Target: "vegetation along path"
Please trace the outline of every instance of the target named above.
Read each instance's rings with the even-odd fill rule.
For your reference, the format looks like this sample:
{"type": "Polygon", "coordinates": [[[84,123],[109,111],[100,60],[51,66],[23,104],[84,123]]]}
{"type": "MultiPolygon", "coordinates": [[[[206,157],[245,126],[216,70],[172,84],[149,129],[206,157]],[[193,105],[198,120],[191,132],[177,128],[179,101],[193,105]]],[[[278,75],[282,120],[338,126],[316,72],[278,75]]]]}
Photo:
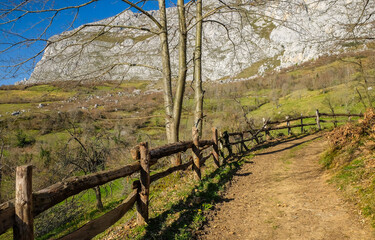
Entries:
{"type": "Polygon", "coordinates": [[[197,239],[357,239],[375,239],[374,232],[366,221],[359,215],[358,210],[344,199],[332,184],[327,183],[329,176],[324,172],[319,164],[319,159],[327,144],[323,137],[317,134],[290,140],[258,152],[251,162],[244,164],[241,170],[237,172],[223,197],[224,201],[216,205],[216,209],[209,213],[207,225],[198,233],[197,239]]]}

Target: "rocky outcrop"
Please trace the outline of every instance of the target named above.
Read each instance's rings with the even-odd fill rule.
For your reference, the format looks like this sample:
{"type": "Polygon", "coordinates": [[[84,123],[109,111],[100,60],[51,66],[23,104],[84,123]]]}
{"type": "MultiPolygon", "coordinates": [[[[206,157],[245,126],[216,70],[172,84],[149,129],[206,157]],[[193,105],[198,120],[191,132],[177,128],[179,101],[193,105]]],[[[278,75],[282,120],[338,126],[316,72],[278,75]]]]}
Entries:
{"type": "MultiPolygon", "coordinates": [[[[363,12],[364,0],[331,0],[325,1],[303,0],[285,1],[258,1],[259,7],[252,4],[240,4],[234,9],[225,8],[218,13],[210,16],[204,24],[203,71],[205,80],[216,80],[225,78],[248,77],[262,73],[269,69],[276,69],[298,64],[325,54],[330,54],[343,51],[344,47],[354,43],[355,38],[367,37],[373,32],[375,15],[371,15],[375,8],[373,0],[369,2],[363,12]],[[342,39],[347,41],[343,46],[342,39]]],[[[155,29],[153,23],[142,14],[127,11],[116,16],[55,36],[50,39],[51,44],[47,47],[42,58],[37,65],[27,83],[44,82],[63,80],[128,80],[132,79],[155,80],[161,78],[161,65],[159,41],[158,36],[149,32],[128,28],[127,26],[155,29]]],[[[175,8],[167,8],[173,74],[177,74],[178,61],[177,56],[178,37],[177,33],[178,21],[175,8]]],[[[189,31],[188,46],[188,55],[191,59],[194,45],[194,27],[189,31]]],[[[205,1],[205,12],[224,3],[216,0],[205,1]]],[[[158,11],[149,12],[157,18],[158,11]]],[[[188,79],[192,79],[191,68],[188,79]]],[[[192,18],[194,13],[190,13],[188,17],[192,18]]],[[[238,3],[239,0],[231,0],[238,3]]]]}

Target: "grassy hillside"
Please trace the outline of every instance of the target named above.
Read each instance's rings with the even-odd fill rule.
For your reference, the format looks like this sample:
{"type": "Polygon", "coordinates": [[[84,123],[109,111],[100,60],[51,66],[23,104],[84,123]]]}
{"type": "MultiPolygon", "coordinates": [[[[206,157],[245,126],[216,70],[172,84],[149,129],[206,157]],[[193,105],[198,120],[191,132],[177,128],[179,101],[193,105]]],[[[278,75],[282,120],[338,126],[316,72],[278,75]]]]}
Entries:
{"type": "Polygon", "coordinates": [[[374,127],[375,121],[375,114],[373,109],[369,109],[365,114],[364,119],[354,123],[350,123],[336,129],[327,135],[330,142],[330,149],[326,151],[322,157],[321,162],[324,166],[332,172],[333,176],[331,180],[338,188],[344,192],[347,198],[358,204],[361,214],[368,217],[372,220],[372,225],[375,227],[375,157],[374,153],[375,145],[375,131],[374,127]]]}
{"type": "MultiPolygon", "coordinates": [[[[148,81],[126,81],[124,82],[95,82],[89,83],[65,82],[28,86],[0,86],[0,140],[2,167],[1,193],[0,200],[4,201],[14,197],[14,171],[16,166],[27,163],[35,165],[33,190],[41,189],[66,177],[118,166],[131,162],[129,151],[137,142],[148,141],[153,147],[165,144],[164,121],[161,87],[159,83],[148,81]],[[90,154],[102,153],[99,163],[89,170],[85,162],[79,162],[84,154],[75,138],[79,139],[90,150],[90,154]]],[[[211,136],[211,127],[216,126],[220,131],[246,129],[245,116],[256,126],[261,126],[263,118],[280,119],[286,116],[313,115],[318,108],[321,112],[354,113],[362,112],[373,104],[374,95],[373,91],[375,74],[374,53],[371,49],[363,52],[332,57],[326,57],[254,80],[222,84],[213,82],[205,83],[205,120],[204,139],[211,136]]],[[[109,208],[123,199],[130,190],[130,180],[126,179],[102,186],[101,191],[104,207],[101,212],[96,209],[96,196],[93,190],[87,191],[59,205],[42,215],[37,222],[37,236],[41,239],[47,238],[51,232],[59,234],[76,228],[109,208]],[[46,218],[54,220],[48,225],[43,224],[46,218]]],[[[188,86],[184,103],[181,125],[181,140],[190,140],[193,121],[193,92],[188,86]]],[[[167,159],[157,167],[169,165],[167,159]]],[[[161,188],[167,184],[161,183],[161,188]]]]}

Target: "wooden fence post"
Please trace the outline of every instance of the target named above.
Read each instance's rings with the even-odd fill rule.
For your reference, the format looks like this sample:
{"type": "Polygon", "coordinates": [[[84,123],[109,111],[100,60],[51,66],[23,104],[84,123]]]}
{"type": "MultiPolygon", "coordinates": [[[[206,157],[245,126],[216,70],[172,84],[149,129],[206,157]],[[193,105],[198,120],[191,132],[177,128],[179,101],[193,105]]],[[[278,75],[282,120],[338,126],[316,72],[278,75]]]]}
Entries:
{"type": "Polygon", "coordinates": [[[174,165],[177,166],[181,165],[182,163],[181,153],[177,153],[174,157],[174,165]]]}
{"type": "Polygon", "coordinates": [[[201,174],[200,165],[201,157],[199,147],[199,132],[197,128],[193,126],[192,131],[193,147],[192,147],[193,165],[193,169],[195,172],[198,179],[201,179],[201,174]]]}
{"type": "Polygon", "coordinates": [[[241,144],[240,142],[240,145],[239,150],[241,154],[243,151],[243,143],[242,145],[243,138],[243,134],[239,134],[241,144]]]}
{"type": "Polygon", "coordinates": [[[33,240],[34,238],[33,210],[32,191],[32,165],[27,165],[23,166],[16,167],[16,183],[15,214],[15,223],[13,229],[13,236],[15,240],[33,240]]]}
{"type": "Polygon", "coordinates": [[[288,135],[291,135],[291,130],[290,125],[289,116],[286,116],[288,131],[288,135]]]}
{"type": "Polygon", "coordinates": [[[135,160],[137,161],[140,160],[140,147],[139,145],[135,147],[130,150],[131,155],[134,161],[135,160]]]}
{"type": "Polygon", "coordinates": [[[220,131],[219,149],[219,153],[223,159],[222,162],[223,165],[227,164],[226,163],[226,158],[224,153],[225,145],[224,133],[221,133],[220,131]]]}
{"type": "Polygon", "coordinates": [[[303,115],[301,112],[301,133],[302,135],[304,131],[303,126],[303,115]]]}
{"type": "Polygon", "coordinates": [[[140,149],[139,147],[140,153],[140,163],[141,167],[140,172],[140,188],[138,189],[137,210],[137,224],[140,225],[146,224],[148,221],[148,214],[149,198],[150,176],[150,156],[148,147],[148,143],[147,142],[145,143],[140,143],[140,149]]]}
{"type": "Polygon", "coordinates": [[[233,153],[231,143],[230,145],[229,135],[227,131],[224,131],[222,135],[222,137],[224,141],[224,147],[227,148],[228,152],[228,157],[223,156],[224,160],[223,159],[223,164],[226,164],[226,159],[232,156],[233,153]]]}
{"type": "Polygon", "coordinates": [[[318,108],[316,111],[316,121],[318,129],[321,130],[320,120],[320,116],[318,108]]]}
{"type": "Polygon", "coordinates": [[[213,149],[212,153],[213,155],[214,161],[217,167],[220,167],[219,153],[218,142],[218,133],[217,128],[213,127],[212,130],[212,139],[214,143],[213,145],[213,149]]]}
{"type": "Polygon", "coordinates": [[[243,152],[245,148],[245,151],[248,151],[249,151],[249,150],[245,144],[244,141],[244,134],[243,131],[240,135],[241,143],[241,152],[243,152]]]}

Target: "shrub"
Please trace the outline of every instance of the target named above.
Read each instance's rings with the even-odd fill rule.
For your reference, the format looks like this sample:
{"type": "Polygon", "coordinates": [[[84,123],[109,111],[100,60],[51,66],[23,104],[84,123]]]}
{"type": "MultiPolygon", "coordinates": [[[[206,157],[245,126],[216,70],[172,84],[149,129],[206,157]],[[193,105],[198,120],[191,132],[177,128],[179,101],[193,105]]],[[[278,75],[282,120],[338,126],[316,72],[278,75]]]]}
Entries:
{"type": "Polygon", "coordinates": [[[22,148],[26,146],[31,145],[34,143],[35,143],[35,139],[32,137],[25,134],[22,130],[18,130],[16,134],[16,146],[22,148]]]}

